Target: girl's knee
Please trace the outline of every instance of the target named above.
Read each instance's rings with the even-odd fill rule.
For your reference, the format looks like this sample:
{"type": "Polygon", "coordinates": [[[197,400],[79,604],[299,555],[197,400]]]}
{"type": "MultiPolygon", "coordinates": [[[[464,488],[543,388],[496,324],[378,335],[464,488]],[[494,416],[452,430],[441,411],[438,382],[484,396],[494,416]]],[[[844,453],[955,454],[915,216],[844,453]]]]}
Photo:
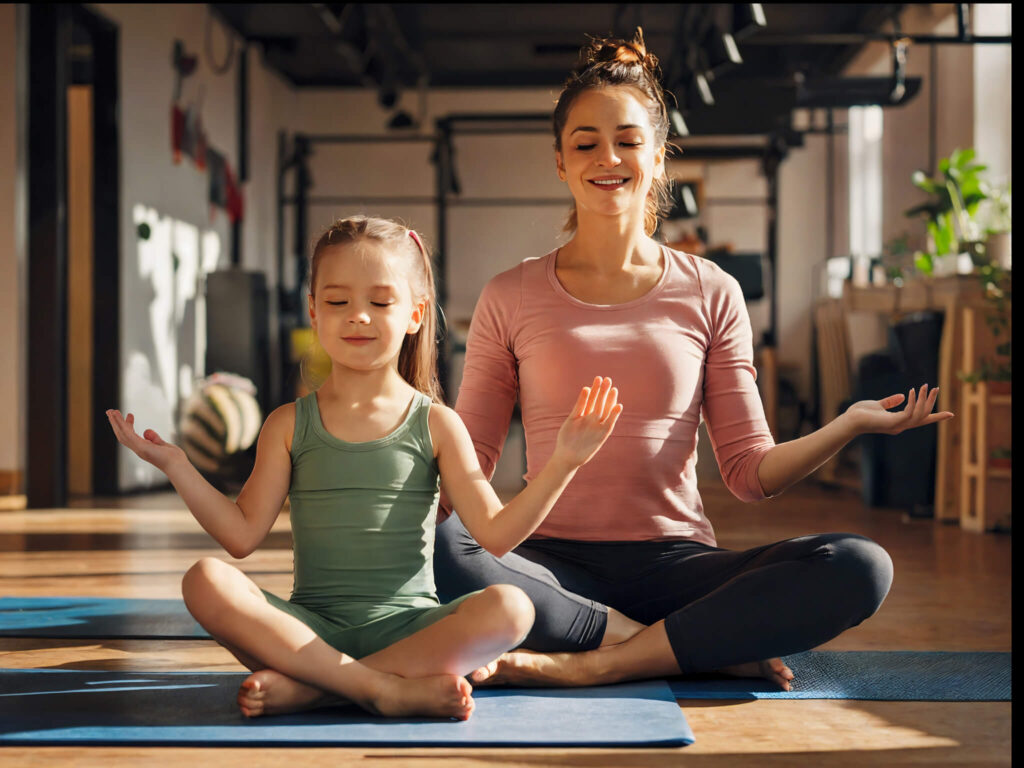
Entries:
{"type": "Polygon", "coordinates": [[[218,588],[228,576],[230,566],[213,557],[203,557],[187,570],[182,579],[182,594],[187,607],[195,615],[196,609],[201,610],[218,593],[218,588]]]}
{"type": "Polygon", "coordinates": [[[519,643],[525,637],[532,627],[535,619],[535,608],[532,601],[521,588],[508,584],[496,584],[484,588],[480,594],[493,623],[508,629],[513,642],[519,643]]]}

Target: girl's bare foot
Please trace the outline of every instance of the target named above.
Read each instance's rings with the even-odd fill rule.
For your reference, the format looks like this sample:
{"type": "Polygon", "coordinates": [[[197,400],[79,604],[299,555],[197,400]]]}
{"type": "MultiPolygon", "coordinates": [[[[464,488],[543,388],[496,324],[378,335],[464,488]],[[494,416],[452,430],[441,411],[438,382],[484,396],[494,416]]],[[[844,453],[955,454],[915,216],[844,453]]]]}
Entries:
{"type": "Polygon", "coordinates": [[[338,699],[322,690],[293,679],[272,669],[263,669],[253,673],[242,682],[237,698],[237,702],[243,714],[248,717],[289,713],[322,706],[338,699]]]}
{"type": "MultiPolygon", "coordinates": [[[[465,678],[453,675],[441,675],[423,678],[407,678],[383,674],[381,689],[367,700],[355,702],[373,713],[388,716],[422,716],[451,717],[462,720],[469,719],[475,706],[471,695],[472,687],[465,678]]],[[[265,669],[252,673],[241,685],[237,699],[241,711],[248,717],[282,714],[314,708],[346,701],[341,697],[298,681],[272,669],[265,669]]]]}
{"type": "Polygon", "coordinates": [[[421,678],[405,678],[395,675],[384,675],[384,683],[378,693],[364,705],[373,712],[387,716],[430,716],[449,717],[461,720],[468,720],[476,706],[471,696],[472,687],[465,677],[445,674],[421,678]]]}
{"type": "Polygon", "coordinates": [[[794,678],[794,674],[789,667],[778,658],[733,665],[721,668],[715,672],[736,677],[764,678],[777,684],[785,691],[792,690],[791,682],[794,678]]]}
{"type": "Polygon", "coordinates": [[[475,685],[484,686],[507,684],[546,687],[561,687],[593,685],[594,681],[587,679],[579,659],[580,653],[539,653],[521,649],[503,654],[498,659],[472,672],[469,677],[475,685]]]}

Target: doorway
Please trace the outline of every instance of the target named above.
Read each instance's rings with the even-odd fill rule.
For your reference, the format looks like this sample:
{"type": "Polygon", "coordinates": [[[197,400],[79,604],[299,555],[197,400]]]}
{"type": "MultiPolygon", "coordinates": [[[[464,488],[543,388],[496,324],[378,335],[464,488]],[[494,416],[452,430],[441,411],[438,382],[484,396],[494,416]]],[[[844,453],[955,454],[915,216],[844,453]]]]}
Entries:
{"type": "Polygon", "coordinates": [[[70,497],[114,494],[117,490],[117,443],[110,440],[104,410],[117,403],[119,372],[119,285],[120,223],[117,26],[82,5],[31,5],[28,10],[28,254],[28,355],[26,485],[28,508],[66,506],[70,497]]]}

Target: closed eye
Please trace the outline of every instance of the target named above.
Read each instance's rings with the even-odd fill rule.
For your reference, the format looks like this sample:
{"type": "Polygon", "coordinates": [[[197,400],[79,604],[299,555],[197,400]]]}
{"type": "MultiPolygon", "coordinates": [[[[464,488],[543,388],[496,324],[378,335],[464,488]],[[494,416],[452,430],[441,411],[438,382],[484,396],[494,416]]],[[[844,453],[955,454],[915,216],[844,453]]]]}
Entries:
{"type": "Polygon", "coordinates": [[[386,307],[391,306],[391,302],[380,303],[382,302],[372,302],[370,303],[374,306],[381,307],[386,307]]]}
{"type": "Polygon", "coordinates": [[[349,302],[345,301],[326,301],[327,304],[333,306],[342,306],[347,304],[349,302]]]}
{"type": "MultiPolygon", "coordinates": [[[[638,147],[642,145],[642,142],[620,142],[619,145],[623,147],[638,147]]],[[[576,149],[582,151],[586,151],[594,148],[597,144],[588,144],[586,145],[577,145],[576,149]]]]}

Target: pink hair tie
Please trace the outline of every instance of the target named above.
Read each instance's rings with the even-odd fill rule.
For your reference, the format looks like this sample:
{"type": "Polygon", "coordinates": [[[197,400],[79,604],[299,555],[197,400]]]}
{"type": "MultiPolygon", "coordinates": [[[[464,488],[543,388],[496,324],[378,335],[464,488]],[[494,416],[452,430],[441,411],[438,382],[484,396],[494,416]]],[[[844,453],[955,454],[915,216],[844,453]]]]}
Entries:
{"type": "Polygon", "coordinates": [[[416,243],[422,255],[426,256],[426,251],[421,239],[414,229],[409,229],[409,234],[416,243]]]}

